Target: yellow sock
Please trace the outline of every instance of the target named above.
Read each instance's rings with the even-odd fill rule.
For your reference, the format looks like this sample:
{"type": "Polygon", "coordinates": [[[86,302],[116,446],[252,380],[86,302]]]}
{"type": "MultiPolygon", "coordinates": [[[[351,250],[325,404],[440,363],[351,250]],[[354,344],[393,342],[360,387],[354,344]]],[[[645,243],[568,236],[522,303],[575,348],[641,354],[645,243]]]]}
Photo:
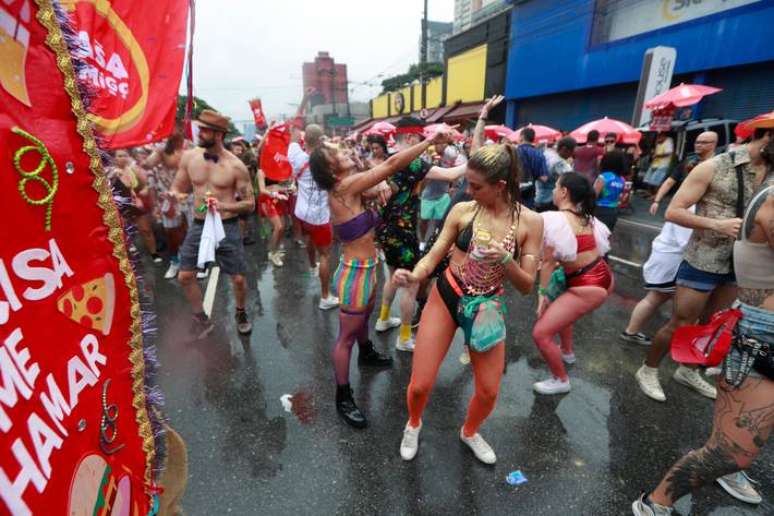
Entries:
{"type": "Polygon", "coordinates": [[[400,340],[405,342],[406,341],[410,339],[411,335],[411,325],[409,324],[401,324],[400,329],[400,340]]]}
{"type": "Polygon", "coordinates": [[[384,321],[388,320],[390,313],[390,305],[386,304],[382,304],[380,310],[380,314],[379,319],[383,321],[384,321]]]}

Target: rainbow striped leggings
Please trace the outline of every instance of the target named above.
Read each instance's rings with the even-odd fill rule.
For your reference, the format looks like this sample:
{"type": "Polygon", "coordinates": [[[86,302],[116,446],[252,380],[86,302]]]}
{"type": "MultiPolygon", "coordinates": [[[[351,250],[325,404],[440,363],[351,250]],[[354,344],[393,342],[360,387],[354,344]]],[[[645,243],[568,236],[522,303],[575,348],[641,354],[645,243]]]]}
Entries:
{"type": "Polygon", "coordinates": [[[346,306],[358,311],[366,309],[375,291],[377,280],[376,275],[378,259],[374,257],[363,260],[356,259],[350,260],[341,259],[334,275],[333,281],[342,306],[346,306]]]}

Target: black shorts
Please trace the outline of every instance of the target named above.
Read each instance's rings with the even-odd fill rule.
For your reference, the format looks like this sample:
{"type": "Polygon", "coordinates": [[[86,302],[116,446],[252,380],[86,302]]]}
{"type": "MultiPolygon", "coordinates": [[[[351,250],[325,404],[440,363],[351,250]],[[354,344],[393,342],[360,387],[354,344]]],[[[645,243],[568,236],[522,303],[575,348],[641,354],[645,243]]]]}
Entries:
{"type": "MultiPolygon", "coordinates": [[[[215,252],[216,262],[224,273],[230,275],[240,275],[245,273],[247,268],[246,258],[240,228],[238,222],[238,217],[233,217],[223,221],[223,225],[226,237],[220,243],[215,252]]],[[[197,270],[198,252],[204,225],[204,221],[200,219],[194,219],[193,224],[189,227],[184,241],[179,251],[180,271],[192,271],[197,270]]]]}
{"type": "Polygon", "coordinates": [[[396,269],[401,268],[411,270],[415,267],[420,258],[419,243],[415,230],[411,230],[383,225],[377,233],[377,238],[384,253],[386,263],[391,267],[396,269]]]}

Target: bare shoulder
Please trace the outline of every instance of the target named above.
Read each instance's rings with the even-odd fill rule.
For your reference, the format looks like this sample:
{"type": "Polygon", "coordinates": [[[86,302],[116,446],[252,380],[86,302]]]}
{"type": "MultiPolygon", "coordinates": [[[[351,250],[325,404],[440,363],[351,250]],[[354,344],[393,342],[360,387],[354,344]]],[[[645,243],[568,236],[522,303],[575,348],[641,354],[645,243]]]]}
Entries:
{"type": "Polygon", "coordinates": [[[228,160],[230,166],[235,170],[240,173],[248,174],[248,170],[246,166],[242,160],[232,153],[226,150],[226,156],[228,160]]]}
{"type": "Polygon", "coordinates": [[[463,220],[466,222],[473,217],[478,205],[475,201],[463,201],[455,204],[450,210],[447,219],[453,220],[458,222],[463,220]]]}
{"type": "Polygon", "coordinates": [[[543,227],[543,220],[542,216],[538,213],[527,207],[522,205],[520,208],[520,221],[528,227],[543,227]]]}

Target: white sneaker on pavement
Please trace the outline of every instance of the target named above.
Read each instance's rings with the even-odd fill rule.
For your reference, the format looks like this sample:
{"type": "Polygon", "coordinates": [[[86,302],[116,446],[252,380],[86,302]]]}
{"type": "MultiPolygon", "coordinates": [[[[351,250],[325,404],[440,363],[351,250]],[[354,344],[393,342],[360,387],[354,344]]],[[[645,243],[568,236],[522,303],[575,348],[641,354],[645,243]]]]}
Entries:
{"type": "Polygon", "coordinates": [[[378,319],[375,326],[375,331],[380,332],[384,332],[396,327],[400,326],[401,322],[401,319],[397,317],[392,317],[386,320],[378,319]]]}
{"type": "Polygon", "coordinates": [[[470,437],[464,436],[464,430],[460,429],[460,440],[464,443],[472,450],[477,459],[486,464],[495,464],[496,460],[496,456],[495,453],[491,447],[483,438],[479,433],[477,433],[470,437]]]}
{"type": "Polygon", "coordinates": [[[751,504],[761,504],[762,498],[753,485],[754,481],[743,471],[739,471],[716,479],[719,485],[732,496],[738,500],[751,504]]]}
{"type": "Polygon", "coordinates": [[[463,348],[463,352],[460,354],[459,361],[462,365],[466,365],[470,364],[470,354],[468,349],[466,345],[463,348]]]}
{"type": "Polygon", "coordinates": [[[172,279],[176,278],[179,271],[179,264],[172,262],[171,261],[169,267],[164,275],[164,279],[172,279]]]}
{"type": "Polygon", "coordinates": [[[412,335],[408,340],[402,341],[399,334],[396,341],[396,349],[400,351],[413,352],[415,348],[415,340],[412,335]]]}
{"type": "Polygon", "coordinates": [[[419,437],[422,426],[422,422],[420,420],[420,425],[416,428],[409,426],[411,425],[407,422],[403,432],[403,436],[400,447],[400,455],[404,461],[410,461],[414,459],[418,451],[418,445],[419,437]]]}
{"type": "Polygon", "coordinates": [[[662,506],[645,500],[646,493],[643,493],[639,498],[632,503],[632,511],[634,516],[669,516],[673,514],[673,508],[662,506]]]}
{"type": "Polygon", "coordinates": [[[198,271],[196,275],[197,279],[204,279],[208,277],[209,275],[209,269],[206,269],[198,271]]]}
{"type": "Polygon", "coordinates": [[[317,307],[321,310],[329,310],[335,308],[339,306],[340,302],[339,298],[331,295],[325,298],[321,298],[317,307]]]}
{"type": "Polygon", "coordinates": [[[563,381],[554,377],[552,377],[546,380],[534,383],[533,388],[537,393],[547,395],[562,394],[570,392],[571,388],[569,380],[570,379],[563,381]]]}
{"type": "Polygon", "coordinates": [[[284,263],[282,260],[282,251],[278,250],[276,251],[268,251],[268,257],[269,261],[276,267],[283,267],[284,263]]]}
{"type": "Polygon", "coordinates": [[[675,372],[673,377],[675,381],[694,390],[705,397],[715,400],[717,396],[717,392],[716,388],[706,381],[701,375],[697,369],[692,369],[682,365],[681,364],[675,372]]]}
{"type": "Polygon", "coordinates": [[[658,378],[658,369],[649,367],[647,365],[643,364],[640,369],[636,372],[635,377],[643,393],[647,396],[657,401],[664,402],[666,399],[665,395],[658,378]]]}

